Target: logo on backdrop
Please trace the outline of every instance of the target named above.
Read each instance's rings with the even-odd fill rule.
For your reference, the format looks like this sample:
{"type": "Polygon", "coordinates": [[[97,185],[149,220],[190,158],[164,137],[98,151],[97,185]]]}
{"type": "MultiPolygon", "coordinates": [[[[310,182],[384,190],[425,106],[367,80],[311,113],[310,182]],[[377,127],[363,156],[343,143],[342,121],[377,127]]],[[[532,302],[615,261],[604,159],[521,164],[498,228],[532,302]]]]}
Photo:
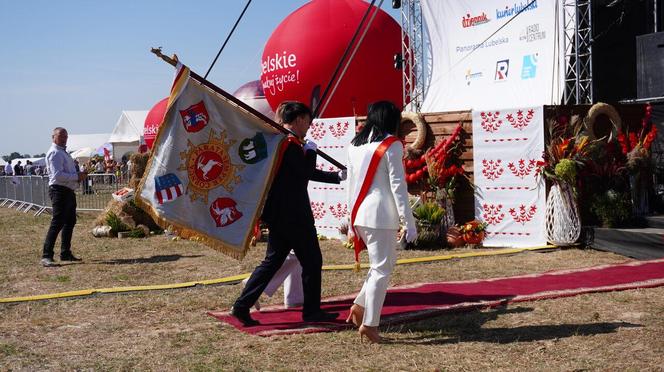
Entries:
{"type": "Polygon", "coordinates": [[[209,116],[203,101],[201,101],[193,105],[184,110],[179,110],[185,130],[188,132],[197,132],[205,127],[209,120],[209,116]]]}
{"type": "Polygon", "coordinates": [[[507,5],[504,9],[496,9],[496,15],[497,19],[501,19],[507,17],[511,17],[521,12],[524,12],[536,9],[537,7],[537,0],[535,0],[529,5],[530,1],[523,1],[518,4],[515,4],[511,6],[507,5]]]}
{"type": "Polygon", "coordinates": [[[488,48],[501,45],[501,44],[505,44],[509,43],[509,37],[499,37],[489,40],[488,40],[483,43],[470,44],[464,45],[460,45],[455,47],[455,52],[459,53],[475,51],[473,50],[483,48],[488,48]]]}
{"type": "Polygon", "coordinates": [[[496,70],[495,74],[494,81],[503,81],[507,79],[508,78],[509,68],[509,59],[504,59],[506,60],[501,60],[497,61],[496,66],[496,70]]]}
{"type": "Polygon", "coordinates": [[[269,91],[273,96],[277,91],[281,92],[284,91],[285,87],[290,84],[299,84],[299,79],[300,71],[297,67],[297,58],[296,54],[283,51],[282,54],[276,53],[273,55],[269,55],[261,62],[262,76],[261,81],[264,91],[269,91]]]}
{"type": "Polygon", "coordinates": [[[525,80],[526,79],[536,78],[538,56],[537,52],[536,54],[524,55],[523,60],[523,64],[521,74],[521,79],[525,80]]]}
{"type": "Polygon", "coordinates": [[[467,69],[465,75],[466,84],[469,85],[470,85],[473,80],[479,79],[483,76],[482,72],[472,72],[472,70],[471,69],[467,69]]]}
{"type": "Polygon", "coordinates": [[[520,32],[519,41],[532,42],[542,40],[546,38],[546,33],[544,30],[540,30],[540,24],[533,24],[528,26],[520,32]]]}
{"type": "Polygon", "coordinates": [[[469,13],[462,17],[462,26],[463,28],[467,28],[477,26],[483,24],[488,23],[490,20],[486,14],[486,13],[482,12],[482,14],[475,16],[471,16],[471,14],[469,13]]]}

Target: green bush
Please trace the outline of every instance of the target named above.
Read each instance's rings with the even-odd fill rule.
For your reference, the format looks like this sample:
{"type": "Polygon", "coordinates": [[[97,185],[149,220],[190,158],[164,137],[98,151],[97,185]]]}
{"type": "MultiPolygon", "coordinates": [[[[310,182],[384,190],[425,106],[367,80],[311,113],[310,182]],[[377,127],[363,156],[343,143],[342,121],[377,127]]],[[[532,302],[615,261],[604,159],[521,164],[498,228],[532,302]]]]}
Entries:
{"type": "Polygon", "coordinates": [[[122,232],[130,230],[129,226],[122,222],[118,216],[113,212],[109,211],[107,214],[106,219],[107,225],[111,227],[111,233],[116,236],[118,232],[122,232]]]}
{"type": "Polygon", "coordinates": [[[597,195],[592,198],[590,209],[597,217],[599,221],[601,221],[603,227],[607,227],[611,228],[623,226],[628,223],[631,217],[632,206],[630,196],[627,194],[622,194],[612,190],[608,190],[607,192],[597,195]]]}
{"type": "Polygon", "coordinates": [[[441,223],[442,219],[445,215],[445,209],[435,202],[427,202],[421,204],[416,207],[413,211],[414,216],[419,220],[428,222],[433,225],[437,225],[441,223]]]}

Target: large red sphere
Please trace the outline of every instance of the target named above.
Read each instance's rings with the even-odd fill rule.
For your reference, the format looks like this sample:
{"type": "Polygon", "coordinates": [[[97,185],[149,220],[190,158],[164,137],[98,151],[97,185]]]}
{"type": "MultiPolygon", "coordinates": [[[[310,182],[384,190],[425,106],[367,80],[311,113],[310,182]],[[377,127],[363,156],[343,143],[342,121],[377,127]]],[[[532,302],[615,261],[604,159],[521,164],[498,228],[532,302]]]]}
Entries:
{"type": "Polygon", "coordinates": [[[144,138],[145,144],[150,150],[152,147],[159,127],[163,121],[166,111],[168,103],[169,97],[166,97],[153,106],[146,117],[144,124],[144,138]]]}
{"type": "MultiPolygon", "coordinates": [[[[274,111],[282,100],[296,100],[308,104],[313,108],[317,105],[369,4],[361,0],[314,0],[289,15],[274,31],[265,46],[261,63],[261,81],[267,100],[274,111]]],[[[402,104],[402,74],[394,66],[394,55],[401,52],[401,30],[399,24],[387,13],[376,8],[369,14],[365,25],[377,9],[378,11],[359,48],[321,117],[337,117],[358,115],[366,115],[368,103],[380,100],[390,100],[400,108],[402,104]]]]}

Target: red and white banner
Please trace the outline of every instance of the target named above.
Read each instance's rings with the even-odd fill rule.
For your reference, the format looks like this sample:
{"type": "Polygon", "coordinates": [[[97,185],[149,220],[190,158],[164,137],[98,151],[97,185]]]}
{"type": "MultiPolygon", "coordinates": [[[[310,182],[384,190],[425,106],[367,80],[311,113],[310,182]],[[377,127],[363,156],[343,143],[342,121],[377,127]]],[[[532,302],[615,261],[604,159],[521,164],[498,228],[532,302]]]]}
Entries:
{"type": "MultiPolygon", "coordinates": [[[[350,215],[347,204],[347,197],[346,182],[342,180],[341,184],[332,184],[316,182],[310,182],[308,190],[316,227],[318,234],[331,238],[343,238],[337,229],[344,223],[348,223],[350,215]]],[[[314,120],[307,134],[307,138],[315,142],[321,150],[343,164],[347,162],[347,148],[355,134],[355,117],[343,117],[341,118],[319,119],[314,120]]],[[[317,157],[317,168],[324,171],[340,171],[337,167],[326,161],[321,157],[317,157]]]]}
{"type": "Polygon", "coordinates": [[[545,225],[546,193],[543,177],[537,175],[536,162],[542,160],[544,149],[544,131],[543,108],[541,106],[510,109],[472,111],[473,128],[474,182],[477,188],[475,198],[475,218],[488,224],[484,245],[506,247],[526,247],[546,244],[545,225]]]}

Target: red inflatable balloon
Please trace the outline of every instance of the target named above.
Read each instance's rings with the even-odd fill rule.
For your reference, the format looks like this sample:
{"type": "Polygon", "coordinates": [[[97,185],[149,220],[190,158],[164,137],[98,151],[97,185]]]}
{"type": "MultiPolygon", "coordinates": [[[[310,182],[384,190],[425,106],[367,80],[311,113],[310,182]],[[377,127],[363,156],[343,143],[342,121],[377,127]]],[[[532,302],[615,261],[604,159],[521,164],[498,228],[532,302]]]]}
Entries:
{"type": "Polygon", "coordinates": [[[159,127],[163,121],[166,111],[169,97],[166,97],[153,106],[146,117],[144,124],[144,138],[145,144],[151,150],[159,127]]]}
{"type": "MultiPolygon", "coordinates": [[[[261,63],[261,81],[267,100],[274,111],[282,100],[298,100],[314,107],[326,88],[344,52],[369,5],[361,0],[313,0],[289,15],[274,31],[266,44],[261,63]]],[[[386,12],[379,10],[344,76],[321,117],[337,117],[358,115],[366,115],[368,104],[378,100],[388,100],[402,107],[402,71],[394,68],[394,55],[401,52],[401,26],[386,12]]],[[[372,11],[364,25],[372,16],[372,11]]]]}

